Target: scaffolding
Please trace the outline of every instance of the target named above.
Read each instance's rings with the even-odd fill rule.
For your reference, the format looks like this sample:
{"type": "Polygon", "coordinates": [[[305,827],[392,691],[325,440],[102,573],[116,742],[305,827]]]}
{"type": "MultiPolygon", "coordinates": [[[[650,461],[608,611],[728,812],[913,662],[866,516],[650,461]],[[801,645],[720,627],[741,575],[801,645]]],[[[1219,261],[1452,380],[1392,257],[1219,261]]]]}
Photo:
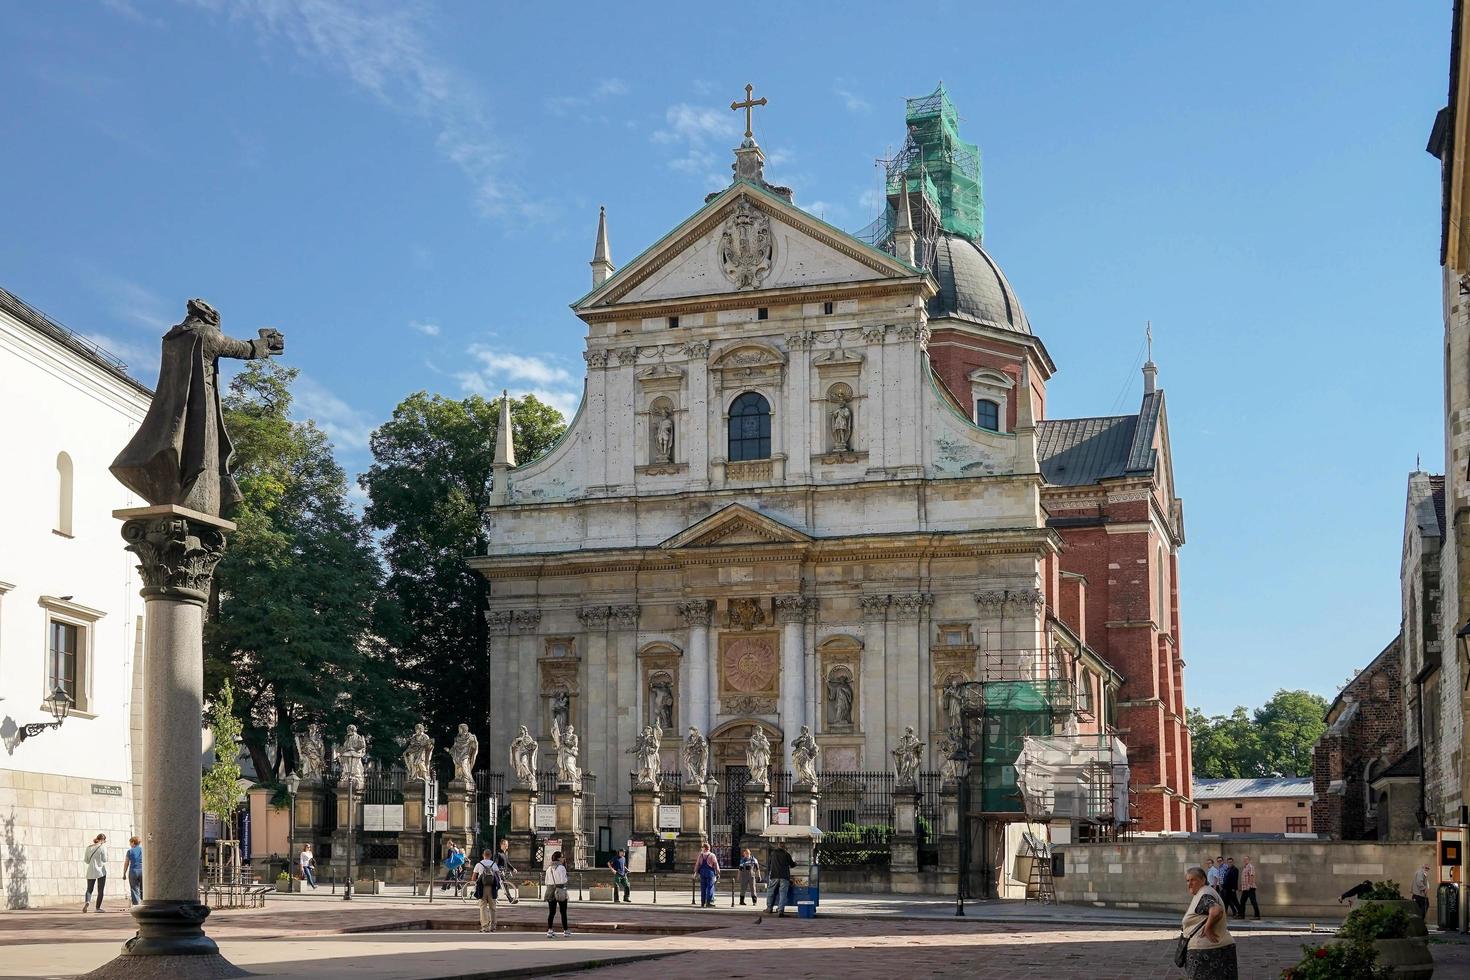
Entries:
{"type": "Polygon", "coordinates": [[[916,262],[921,268],[932,268],[936,240],[941,231],[960,235],[978,244],[983,238],[983,187],[979,146],[959,138],[959,115],[942,84],[931,94],[906,100],[906,140],[898,154],[877,161],[884,169],[884,213],[854,236],[893,254],[893,229],[902,193],[907,183],[912,223],[917,237],[916,262]]]}
{"type": "Polygon", "coordinates": [[[1129,767],[1126,747],[1117,738],[1104,734],[1066,734],[1047,737],[1027,736],[1014,767],[1028,822],[1047,823],[1057,820],[1069,820],[1078,840],[1113,840],[1129,818],[1129,767]]]}

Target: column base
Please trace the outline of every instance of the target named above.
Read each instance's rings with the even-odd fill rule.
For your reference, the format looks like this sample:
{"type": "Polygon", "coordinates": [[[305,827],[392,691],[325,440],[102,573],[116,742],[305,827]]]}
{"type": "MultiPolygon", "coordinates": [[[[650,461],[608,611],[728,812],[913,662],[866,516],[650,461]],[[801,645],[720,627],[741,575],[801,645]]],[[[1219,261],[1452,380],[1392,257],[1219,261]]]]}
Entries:
{"type": "Polygon", "coordinates": [[[139,932],[124,944],[122,953],[116,958],[84,976],[96,980],[107,978],[182,978],[186,980],[210,980],[251,976],[248,972],[232,964],[221,955],[215,942],[204,933],[202,926],[210,910],[200,903],[157,900],[148,900],[131,910],[139,925],[139,932]]]}

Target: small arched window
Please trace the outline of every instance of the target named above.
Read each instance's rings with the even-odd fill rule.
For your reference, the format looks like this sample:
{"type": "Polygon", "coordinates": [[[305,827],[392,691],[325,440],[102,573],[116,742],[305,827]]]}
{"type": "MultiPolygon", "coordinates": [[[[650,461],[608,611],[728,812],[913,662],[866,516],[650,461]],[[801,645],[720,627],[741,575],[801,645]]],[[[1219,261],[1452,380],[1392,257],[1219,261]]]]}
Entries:
{"type": "Polygon", "coordinates": [[[996,401],[988,399],[977,399],[975,403],[975,422],[978,427],[991,431],[999,431],[999,405],[996,401]]]}
{"type": "Polygon", "coordinates": [[[56,458],[57,480],[57,507],[55,529],[58,533],[68,536],[73,535],[73,465],[70,456],[65,452],[60,452],[56,458]]]}
{"type": "Polygon", "coordinates": [[[771,455],[771,416],[769,404],[763,396],[755,392],[747,392],[738,396],[731,405],[729,416],[728,441],[728,460],[732,462],[766,459],[771,455]]]}

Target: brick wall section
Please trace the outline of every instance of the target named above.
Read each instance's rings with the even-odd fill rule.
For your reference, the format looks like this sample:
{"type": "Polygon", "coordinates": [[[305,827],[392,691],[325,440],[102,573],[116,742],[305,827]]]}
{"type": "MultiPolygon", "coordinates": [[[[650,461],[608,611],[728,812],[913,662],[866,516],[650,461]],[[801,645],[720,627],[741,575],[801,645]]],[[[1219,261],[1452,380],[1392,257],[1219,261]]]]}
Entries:
{"type": "Polygon", "coordinates": [[[1404,750],[1403,689],[1400,682],[1402,660],[1398,637],[1344,688],[1327,712],[1328,729],[1313,749],[1313,786],[1312,825],[1317,832],[1338,840],[1374,839],[1377,835],[1376,819],[1369,811],[1366,786],[1371,779],[1370,763],[1380,770],[1396,760],[1404,750]]]}
{"type": "MultiPolygon", "coordinates": [[[[970,373],[980,367],[992,369],[1007,375],[1013,383],[1019,385],[1027,348],[991,339],[978,337],[952,329],[939,328],[932,331],[929,343],[931,362],[936,375],[962,405],[972,407],[970,373]]],[[[1033,404],[1037,419],[1045,418],[1045,389],[1038,370],[1033,369],[1033,404]]],[[[1006,406],[1006,432],[1013,432],[1016,424],[1017,403],[1014,388],[1006,406]]]]}

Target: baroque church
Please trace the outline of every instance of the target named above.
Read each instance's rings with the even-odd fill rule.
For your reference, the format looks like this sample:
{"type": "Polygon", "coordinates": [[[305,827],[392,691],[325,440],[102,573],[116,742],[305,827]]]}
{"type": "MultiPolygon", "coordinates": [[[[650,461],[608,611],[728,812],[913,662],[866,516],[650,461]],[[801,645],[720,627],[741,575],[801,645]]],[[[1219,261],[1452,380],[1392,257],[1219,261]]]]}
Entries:
{"type": "Polygon", "coordinates": [[[822,773],[884,772],[907,726],[926,744],[925,770],[945,768],[956,684],[1027,685],[1030,714],[997,712],[988,730],[973,812],[1002,823],[1022,817],[1013,764],[1023,735],[1095,733],[1126,745],[1129,799],[1118,819],[1146,832],[1195,828],[1178,624],[1177,553],[1184,540],[1182,506],[1175,493],[1164,399],[1150,360],[1137,413],[1084,419],[1049,419],[1046,388],[1058,368],[984,242],[979,149],[959,137],[957,112],[944,89],[907,102],[908,143],[888,166],[885,214],[861,233],[845,233],[799,208],[790,189],[770,184],[748,120],[730,184],[621,269],[613,265],[605,215],[599,217],[590,291],[572,306],[586,326],[586,394],[564,437],[541,457],[517,467],[503,413],[487,554],[470,560],[491,583],[492,757],[500,760],[524,724],[552,757],[552,724],[573,724],[581,736],[581,768],[599,777],[598,810],[618,841],[629,831],[631,747],[645,724],[661,728],[665,770],[678,770],[679,746],[691,726],[708,736],[715,776],[744,767],[746,742],[757,728],[772,742],[773,768],[791,770],[791,743],[805,725],[821,747],[822,773]]]}

